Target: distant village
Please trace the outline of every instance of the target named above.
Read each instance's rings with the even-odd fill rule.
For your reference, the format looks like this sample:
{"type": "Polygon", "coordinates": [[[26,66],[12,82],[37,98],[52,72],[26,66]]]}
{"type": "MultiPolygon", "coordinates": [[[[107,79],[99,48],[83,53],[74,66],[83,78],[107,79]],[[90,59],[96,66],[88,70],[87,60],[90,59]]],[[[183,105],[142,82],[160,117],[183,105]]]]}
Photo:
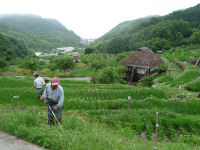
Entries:
{"type": "MultiPolygon", "coordinates": [[[[54,51],[50,53],[46,53],[38,52],[40,51],[35,52],[35,55],[39,57],[54,56],[56,56],[68,53],[74,51],[79,51],[84,50],[84,48],[80,48],[68,47],[64,47],[60,48],[57,48],[51,51],[54,51]]],[[[73,56],[77,56],[81,54],[77,52],[73,54],[73,56]]]]}

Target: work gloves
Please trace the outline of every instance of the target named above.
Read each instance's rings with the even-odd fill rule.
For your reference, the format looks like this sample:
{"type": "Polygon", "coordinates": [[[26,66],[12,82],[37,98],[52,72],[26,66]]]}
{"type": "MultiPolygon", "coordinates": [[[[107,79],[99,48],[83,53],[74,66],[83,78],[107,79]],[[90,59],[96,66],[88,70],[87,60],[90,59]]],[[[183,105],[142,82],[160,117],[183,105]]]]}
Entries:
{"type": "Polygon", "coordinates": [[[53,111],[55,111],[60,107],[57,105],[53,107],[53,111]]]}

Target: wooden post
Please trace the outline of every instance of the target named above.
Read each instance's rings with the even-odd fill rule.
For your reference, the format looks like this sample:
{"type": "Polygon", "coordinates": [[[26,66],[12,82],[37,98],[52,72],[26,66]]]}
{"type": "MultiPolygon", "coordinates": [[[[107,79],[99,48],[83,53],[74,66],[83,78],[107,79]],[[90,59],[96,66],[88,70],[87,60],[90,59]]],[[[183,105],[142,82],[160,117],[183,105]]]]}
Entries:
{"type": "Polygon", "coordinates": [[[168,70],[169,72],[169,77],[170,75],[170,70],[168,70]]]}
{"type": "Polygon", "coordinates": [[[15,112],[15,107],[13,99],[11,99],[11,101],[14,114],[15,112]]]}
{"type": "Polygon", "coordinates": [[[156,129],[155,133],[156,131],[155,136],[155,146],[154,150],[157,150],[158,138],[158,126],[159,128],[158,121],[158,112],[156,112],[156,129]]]}
{"type": "Polygon", "coordinates": [[[128,112],[130,115],[131,109],[131,96],[128,96],[128,112]]]}
{"type": "Polygon", "coordinates": [[[196,66],[198,66],[199,60],[200,62],[200,57],[198,58],[197,59],[195,65],[196,66]]]}

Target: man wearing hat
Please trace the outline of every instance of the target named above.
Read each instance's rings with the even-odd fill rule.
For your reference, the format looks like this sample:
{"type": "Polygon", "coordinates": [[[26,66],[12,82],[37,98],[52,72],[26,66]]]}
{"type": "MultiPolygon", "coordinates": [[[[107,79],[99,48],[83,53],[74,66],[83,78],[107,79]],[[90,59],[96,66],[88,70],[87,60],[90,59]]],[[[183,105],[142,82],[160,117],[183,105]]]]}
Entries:
{"type": "MultiPolygon", "coordinates": [[[[53,78],[50,83],[47,84],[44,92],[44,97],[41,98],[44,100],[44,103],[48,104],[51,108],[55,114],[56,117],[59,122],[61,123],[62,119],[62,107],[64,99],[64,93],[63,89],[59,84],[59,79],[57,78],[53,78]]],[[[48,124],[53,125],[54,125],[54,120],[53,115],[49,107],[48,108],[48,124]]]]}
{"type": "Polygon", "coordinates": [[[42,95],[43,85],[44,87],[45,83],[43,79],[44,78],[39,77],[39,74],[38,73],[34,73],[35,80],[34,81],[34,89],[35,87],[37,92],[38,98],[39,99],[40,99],[42,95]]]}

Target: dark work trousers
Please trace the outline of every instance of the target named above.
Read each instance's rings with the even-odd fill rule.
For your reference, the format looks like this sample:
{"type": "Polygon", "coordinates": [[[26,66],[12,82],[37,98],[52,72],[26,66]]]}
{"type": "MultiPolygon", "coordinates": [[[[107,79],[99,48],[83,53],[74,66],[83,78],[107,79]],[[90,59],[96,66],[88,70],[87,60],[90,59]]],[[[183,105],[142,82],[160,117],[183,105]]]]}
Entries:
{"type": "MultiPolygon", "coordinates": [[[[55,123],[54,124],[55,120],[54,117],[49,107],[48,108],[48,122],[50,125],[54,125],[55,123]]],[[[61,123],[62,117],[62,107],[60,107],[55,111],[54,112],[54,113],[59,122],[61,123]]],[[[50,99],[48,99],[48,104],[51,108],[53,111],[53,107],[57,105],[59,103],[57,102],[56,102],[50,99]]]]}

